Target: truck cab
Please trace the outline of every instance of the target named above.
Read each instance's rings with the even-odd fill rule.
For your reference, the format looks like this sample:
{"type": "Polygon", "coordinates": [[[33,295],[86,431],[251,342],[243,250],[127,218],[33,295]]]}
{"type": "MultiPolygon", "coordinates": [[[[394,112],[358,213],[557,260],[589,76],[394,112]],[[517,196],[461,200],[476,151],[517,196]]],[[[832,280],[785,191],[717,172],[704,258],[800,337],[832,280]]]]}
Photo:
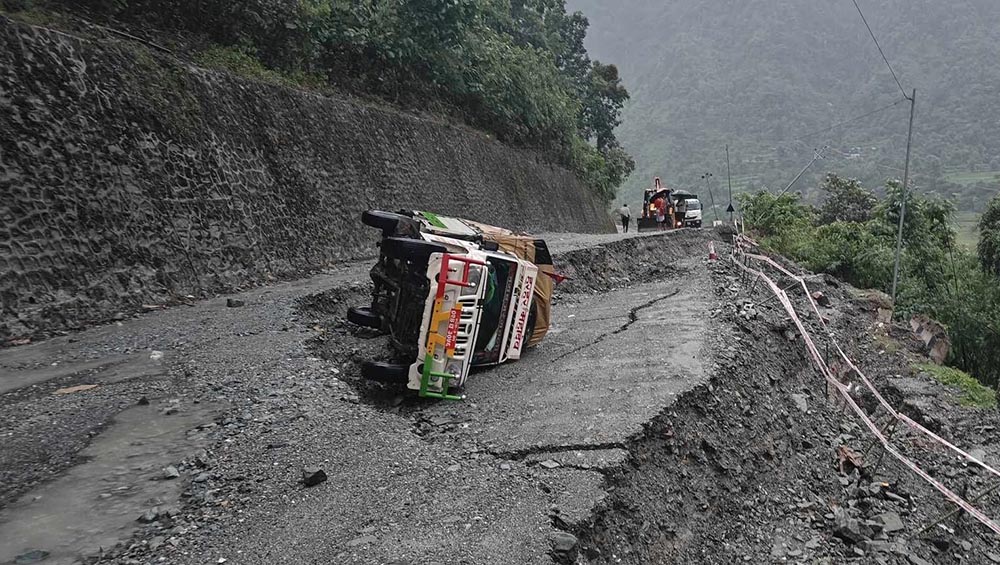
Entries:
{"type": "Polygon", "coordinates": [[[702,227],[702,204],[696,195],[683,191],[678,191],[674,193],[676,213],[675,224],[678,227],[691,227],[698,228],[702,227]]]}
{"type": "Polygon", "coordinates": [[[348,320],[389,333],[394,362],[362,364],[362,375],[373,380],[402,383],[426,398],[462,399],[449,391],[462,388],[474,366],[488,366],[519,359],[528,346],[538,343],[548,330],[552,280],[546,273],[554,273],[551,257],[544,240],[475,222],[418,211],[392,213],[372,210],[363,215],[364,224],[381,229],[380,256],[371,273],[374,284],[371,307],[349,309],[348,320]]]}

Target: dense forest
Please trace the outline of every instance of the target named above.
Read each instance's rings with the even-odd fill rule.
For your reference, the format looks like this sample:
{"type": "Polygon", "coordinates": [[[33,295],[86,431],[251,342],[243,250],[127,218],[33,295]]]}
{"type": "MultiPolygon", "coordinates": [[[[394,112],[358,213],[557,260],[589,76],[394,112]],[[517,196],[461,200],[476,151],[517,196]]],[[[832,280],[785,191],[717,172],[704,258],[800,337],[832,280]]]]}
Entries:
{"type": "Polygon", "coordinates": [[[169,36],[183,37],[183,50],[204,64],[283,83],[348,91],[368,97],[378,97],[404,107],[455,116],[507,142],[539,150],[576,171],[583,181],[608,200],[634,166],[613,133],[628,94],[621,84],[616,67],[591,61],[583,45],[588,23],[580,14],[567,12],[563,0],[200,0],[0,0],[1,11],[34,22],[47,22],[46,16],[64,11],[118,28],[137,29],[140,35],[162,38],[174,45],[169,36]]]}
{"type": "MultiPolygon", "coordinates": [[[[724,146],[730,144],[734,187],[782,189],[812,157],[814,148],[830,147],[797,186],[812,202],[821,197],[820,185],[827,170],[860,179],[867,185],[881,187],[887,178],[902,177],[909,107],[897,86],[880,57],[851,0],[812,2],[781,0],[569,0],[570,9],[583,11],[592,23],[586,44],[595,59],[615,60],[631,96],[618,137],[636,160],[637,170],[627,183],[625,192],[633,201],[654,174],[691,189],[705,186],[699,176],[708,171],[721,189],[726,184],[724,146]],[[885,110],[834,129],[828,126],[888,106],[885,110]]],[[[905,89],[917,88],[914,142],[914,184],[920,191],[936,193],[954,202],[960,211],[981,211],[1000,185],[1000,96],[1000,3],[993,0],[858,0],[905,89]]]]}

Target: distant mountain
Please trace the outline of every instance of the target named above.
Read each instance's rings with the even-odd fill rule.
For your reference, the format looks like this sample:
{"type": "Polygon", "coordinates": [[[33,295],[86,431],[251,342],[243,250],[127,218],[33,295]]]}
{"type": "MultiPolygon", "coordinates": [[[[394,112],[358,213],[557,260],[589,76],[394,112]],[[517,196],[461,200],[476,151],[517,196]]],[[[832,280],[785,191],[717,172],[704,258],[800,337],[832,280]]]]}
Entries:
{"type": "MultiPolygon", "coordinates": [[[[831,125],[902,100],[901,92],[883,63],[851,0],[615,0],[568,0],[569,9],[582,11],[591,21],[586,45],[593,58],[616,63],[632,96],[618,136],[637,161],[636,171],[621,192],[633,201],[657,173],[669,183],[704,192],[700,175],[710,171],[717,186],[725,191],[725,143],[729,143],[735,188],[783,188],[813,156],[813,149],[830,145],[825,157],[794,188],[809,192],[827,170],[861,178],[869,186],[881,185],[888,177],[902,177],[908,102],[844,126],[821,132],[831,125]]],[[[917,187],[954,199],[960,210],[979,210],[1000,185],[1000,6],[998,0],[858,0],[905,89],[917,88],[913,170],[917,187]]]]}

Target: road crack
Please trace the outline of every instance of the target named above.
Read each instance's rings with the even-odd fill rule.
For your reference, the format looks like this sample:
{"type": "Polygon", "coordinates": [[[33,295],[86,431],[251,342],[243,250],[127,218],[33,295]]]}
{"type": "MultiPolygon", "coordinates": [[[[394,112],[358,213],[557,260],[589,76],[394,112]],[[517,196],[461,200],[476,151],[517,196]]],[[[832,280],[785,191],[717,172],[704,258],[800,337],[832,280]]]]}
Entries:
{"type": "Polygon", "coordinates": [[[601,443],[574,444],[555,446],[536,446],[518,450],[509,451],[487,452],[496,458],[517,461],[521,461],[532,455],[555,454],[578,451],[587,451],[628,450],[628,446],[622,442],[607,442],[601,443]]]}
{"type": "Polygon", "coordinates": [[[628,330],[631,326],[639,320],[638,316],[639,312],[669,298],[673,297],[680,293],[680,287],[665,295],[648,301],[631,309],[628,315],[630,321],[611,333],[612,335],[616,335],[628,330]]]}
{"type": "Polygon", "coordinates": [[[680,293],[680,287],[671,292],[662,296],[655,298],[634,307],[628,313],[628,321],[620,327],[613,331],[604,333],[598,336],[593,342],[581,345],[552,359],[553,363],[559,361],[590,347],[597,345],[604,341],[608,337],[622,333],[626,331],[639,320],[639,312],[655,305],[660,302],[673,297],[680,293]]]}

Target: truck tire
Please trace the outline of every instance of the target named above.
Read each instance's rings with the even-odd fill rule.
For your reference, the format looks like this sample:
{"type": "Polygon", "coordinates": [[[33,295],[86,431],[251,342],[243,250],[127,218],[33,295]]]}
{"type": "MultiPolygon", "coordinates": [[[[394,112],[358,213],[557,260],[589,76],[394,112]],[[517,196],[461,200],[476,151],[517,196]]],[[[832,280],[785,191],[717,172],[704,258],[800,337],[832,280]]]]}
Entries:
{"type": "Polygon", "coordinates": [[[378,329],[381,329],[381,318],[372,312],[370,308],[364,307],[366,308],[350,308],[347,312],[347,320],[359,326],[378,329]]]}
{"type": "Polygon", "coordinates": [[[534,298],[531,303],[529,314],[526,323],[527,327],[525,332],[524,345],[523,349],[527,350],[535,332],[535,324],[537,320],[537,306],[534,298]]]}
{"type": "Polygon", "coordinates": [[[447,252],[447,247],[439,244],[420,239],[403,238],[395,237],[387,237],[382,240],[381,247],[382,254],[390,258],[404,260],[416,263],[426,263],[432,254],[437,253],[443,253],[447,252]]]}
{"type": "Polygon", "coordinates": [[[368,380],[389,384],[404,384],[408,383],[410,365],[406,365],[380,362],[376,362],[368,361],[361,364],[361,371],[362,377],[368,380]]]}
{"type": "Polygon", "coordinates": [[[412,218],[402,214],[373,209],[363,212],[362,217],[362,223],[371,227],[381,230],[385,236],[390,236],[401,232],[410,233],[419,233],[419,224],[412,218]],[[400,229],[401,225],[405,225],[414,229],[404,230],[400,229]]]}

